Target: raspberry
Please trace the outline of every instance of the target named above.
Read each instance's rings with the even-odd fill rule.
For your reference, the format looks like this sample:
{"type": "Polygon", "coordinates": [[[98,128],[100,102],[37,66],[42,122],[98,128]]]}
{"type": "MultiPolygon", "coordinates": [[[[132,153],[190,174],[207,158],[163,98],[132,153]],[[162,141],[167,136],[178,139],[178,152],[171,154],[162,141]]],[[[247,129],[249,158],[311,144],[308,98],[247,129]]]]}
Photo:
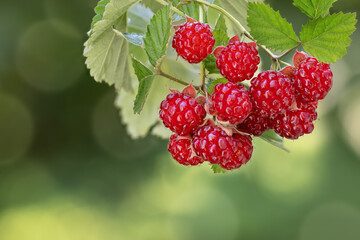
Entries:
{"type": "Polygon", "coordinates": [[[207,55],[211,53],[214,45],[215,44],[215,40],[208,24],[201,23],[197,22],[186,22],[178,27],[175,33],[172,44],[173,47],[179,55],[190,63],[198,63],[205,59],[207,55]]]}
{"type": "Polygon", "coordinates": [[[267,130],[271,128],[271,122],[270,118],[260,116],[257,112],[252,112],[241,124],[236,127],[239,131],[251,134],[255,136],[260,136],[267,130]]]}
{"type": "Polygon", "coordinates": [[[193,146],[196,154],[201,157],[206,161],[208,161],[214,164],[217,164],[221,162],[225,162],[230,159],[233,153],[232,148],[232,140],[231,136],[228,136],[224,130],[217,126],[212,126],[208,125],[198,128],[195,132],[193,138],[193,146]]]}
{"type": "Polygon", "coordinates": [[[295,99],[294,89],[290,81],[286,76],[279,72],[275,72],[271,70],[267,71],[261,72],[258,76],[251,80],[250,92],[254,110],[258,111],[261,116],[273,118],[280,114],[284,113],[289,107],[295,99]]]}
{"type": "Polygon", "coordinates": [[[317,119],[317,115],[316,108],[317,103],[312,103],[306,105],[301,103],[296,105],[301,108],[294,110],[289,110],[284,114],[280,115],[274,119],[274,129],[276,133],[283,137],[290,139],[297,139],[301,136],[305,134],[309,134],[313,131],[314,127],[313,122],[317,119]]]}
{"type": "Polygon", "coordinates": [[[197,165],[203,162],[204,161],[201,157],[196,156],[192,148],[192,143],[190,138],[178,136],[177,134],[173,134],[170,138],[170,140],[168,146],[168,150],[176,161],[183,165],[197,165]]]}
{"type": "Polygon", "coordinates": [[[248,116],[251,111],[252,107],[248,90],[244,86],[230,82],[224,83],[226,84],[221,83],[217,84],[212,95],[212,107],[216,112],[218,120],[223,121],[227,121],[231,124],[239,124],[248,116]]]}
{"type": "Polygon", "coordinates": [[[329,64],[323,63],[319,63],[315,57],[309,57],[300,64],[298,68],[295,72],[294,85],[297,97],[297,98],[307,102],[314,102],[323,99],[327,94],[330,90],[332,86],[332,79],[333,75],[329,64]]]}
{"type": "Polygon", "coordinates": [[[198,103],[197,103],[195,99],[189,96],[182,93],[172,93],[167,96],[167,98],[161,102],[159,115],[165,126],[174,132],[182,136],[185,136],[191,134],[195,128],[202,124],[206,115],[204,107],[198,103]]]}
{"type": "Polygon", "coordinates": [[[225,169],[230,170],[238,168],[242,165],[247,163],[250,159],[253,151],[252,140],[250,136],[248,136],[240,134],[234,134],[232,137],[232,141],[230,142],[232,147],[232,151],[233,153],[230,159],[225,159],[224,161],[220,162],[221,167],[225,169]]]}
{"type": "Polygon", "coordinates": [[[227,79],[232,82],[239,82],[247,79],[251,79],[256,71],[258,67],[256,66],[260,63],[260,59],[258,55],[258,52],[254,46],[254,45],[238,41],[231,42],[231,43],[222,50],[216,61],[216,65],[222,75],[227,79]]]}

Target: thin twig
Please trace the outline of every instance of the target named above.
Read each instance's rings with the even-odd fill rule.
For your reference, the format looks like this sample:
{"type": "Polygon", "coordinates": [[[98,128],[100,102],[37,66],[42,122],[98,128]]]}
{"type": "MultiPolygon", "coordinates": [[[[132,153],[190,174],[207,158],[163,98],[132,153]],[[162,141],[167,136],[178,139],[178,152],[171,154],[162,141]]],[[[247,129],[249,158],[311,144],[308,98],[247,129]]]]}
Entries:
{"type": "Polygon", "coordinates": [[[200,86],[203,92],[205,93],[206,91],[206,87],[205,82],[206,78],[205,71],[205,63],[203,60],[201,63],[200,79],[200,86]]]}
{"type": "MultiPolygon", "coordinates": [[[[166,73],[162,72],[163,71],[159,69],[156,74],[157,75],[162,76],[171,80],[180,84],[185,85],[183,86],[187,86],[190,84],[182,80],[170,75],[166,73]]],[[[194,86],[195,89],[199,90],[202,88],[199,86],[194,86]]]]}
{"type": "MultiPolygon", "coordinates": [[[[206,88],[205,83],[206,79],[205,70],[205,62],[203,61],[201,62],[200,73],[200,85],[201,89],[205,94],[206,90],[205,90],[206,88]]],[[[199,8],[199,18],[200,22],[203,22],[204,20],[204,15],[203,6],[202,4],[199,8]]]]}
{"type": "Polygon", "coordinates": [[[204,20],[204,12],[202,6],[203,5],[200,5],[199,10],[199,21],[202,23],[204,20]]]}

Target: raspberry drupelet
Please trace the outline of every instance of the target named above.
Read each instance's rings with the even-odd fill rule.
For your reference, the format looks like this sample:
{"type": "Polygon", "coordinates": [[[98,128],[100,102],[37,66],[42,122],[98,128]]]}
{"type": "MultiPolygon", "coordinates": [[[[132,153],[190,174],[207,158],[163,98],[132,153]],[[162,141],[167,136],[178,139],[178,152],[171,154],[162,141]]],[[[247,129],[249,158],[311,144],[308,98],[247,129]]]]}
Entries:
{"type": "Polygon", "coordinates": [[[175,27],[176,31],[173,39],[172,46],[180,56],[190,63],[198,63],[205,59],[212,51],[215,43],[215,40],[208,24],[202,23],[197,22],[192,19],[188,19],[188,21],[181,25],[175,27]]]}
{"type": "Polygon", "coordinates": [[[184,136],[190,135],[194,130],[197,127],[203,123],[206,115],[206,112],[204,108],[201,104],[197,103],[195,99],[190,96],[183,93],[177,92],[173,92],[168,95],[165,100],[163,100],[160,106],[160,110],[159,115],[165,126],[171,130],[179,135],[184,136]]]}
{"type": "Polygon", "coordinates": [[[250,134],[254,136],[261,136],[265,131],[270,129],[272,125],[271,124],[271,119],[267,117],[263,117],[261,116],[256,112],[252,112],[242,123],[237,126],[237,129],[242,132],[244,132],[250,134]]]}
{"type": "Polygon", "coordinates": [[[232,138],[223,130],[217,126],[206,125],[198,128],[195,132],[193,138],[193,146],[196,154],[204,159],[204,160],[214,164],[218,164],[222,162],[225,162],[231,159],[233,153],[232,146],[232,138]]]}
{"type": "Polygon", "coordinates": [[[329,64],[323,63],[319,63],[317,59],[313,57],[308,57],[305,61],[301,62],[296,70],[295,69],[294,85],[297,97],[299,99],[306,102],[315,102],[319,100],[324,99],[327,94],[330,90],[332,86],[332,81],[333,75],[329,64]]]}
{"type": "Polygon", "coordinates": [[[303,104],[305,103],[297,103],[297,109],[291,109],[275,118],[273,122],[273,126],[276,133],[283,137],[290,139],[297,139],[305,134],[309,134],[313,131],[314,127],[313,123],[317,118],[317,113],[316,111],[317,103],[303,104]]]}
{"type": "Polygon", "coordinates": [[[250,92],[251,98],[253,105],[253,109],[259,113],[263,117],[273,118],[280,114],[285,113],[288,109],[295,99],[294,89],[290,81],[284,74],[270,70],[268,71],[261,72],[258,76],[251,80],[250,92]]]}
{"type": "Polygon", "coordinates": [[[224,83],[220,83],[215,86],[214,91],[211,98],[213,110],[216,112],[217,118],[220,121],[228,122],[231,124],[235,125],[240,123],[248,116],[252,109],[252,105],[250,100],[250,96],[248,90],[242,85],[230,82],[224,83]]]}
{"type": "Polygon", "coordinates": [[[170,138],[170,140],[168,146],[168,150],[176,161],[183,165],[190,165],[194,166],[202,163],[204,160],[195,154],[194,150],[193,152],[191,137],[190,136],[186,137],[178,136],[177,134],[173,134],[170,138]]]}
{"type": "Polygon", "coordinates": [[[238,37],[236,35],[229,43],[227,47],[220,47],[221,51],[222,52],[214,54],[216,58],[217,56],[216,65],[222,75],[227,79],[232,82],[240,82],[244,80],[251,79],[258,68],[260,61],[256,47],[256,43],[248,43],[237,41],[238,37]]]}
{"type": "Polygon", "coordinates": [[[252,155],[253,149],[252,140],[250,136],[239,134],[233,134],[232,136],[232,140],[230,144],[232,148],[232,154],[231,158],[227,159],[224,159],[221,163],[220,161],[220,166],[225,169],[230,170],[238,168],[249,161],[252,155]]]}

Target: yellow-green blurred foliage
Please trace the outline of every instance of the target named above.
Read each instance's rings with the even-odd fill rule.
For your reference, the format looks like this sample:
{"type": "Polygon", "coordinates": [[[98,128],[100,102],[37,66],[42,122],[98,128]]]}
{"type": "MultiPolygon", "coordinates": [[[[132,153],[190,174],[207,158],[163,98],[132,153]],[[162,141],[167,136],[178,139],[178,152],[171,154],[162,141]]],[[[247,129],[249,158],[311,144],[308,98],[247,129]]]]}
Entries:
{"type": "MultiPolygon", "coordinates": [[[[228,240],[243,239],[360,240],[360,57],[360,32],[356,31],[352,36],[353,41],[346,57],[331,66],[334,72],[334,87],[326,100],[319,104],[319,117],[313,134],[285,143],[292,153],[287,153],[260,140],[255,140],[253,159],[238,171],[221,175],[213,175],[208,165],[188,168],[175,163],[166,151],[166,141],[150,136],[134,141],[129,137],[113,104],[115,100],[114,90],[106,85],[95,83],[84,66],[82,51],[96,1],[76,0],[27,0],[9,1],[1,0],[0,5],[0,240],[190,240],[201,239],[228,240]]],[[[307,19],[288,1],[273,0],[269,3],[291,22],[297,32],[307,19]]],[[[354,12],[360,10],[360,2],[356,0],[340,0],[334,4],[334,11],[354,12]]]]}

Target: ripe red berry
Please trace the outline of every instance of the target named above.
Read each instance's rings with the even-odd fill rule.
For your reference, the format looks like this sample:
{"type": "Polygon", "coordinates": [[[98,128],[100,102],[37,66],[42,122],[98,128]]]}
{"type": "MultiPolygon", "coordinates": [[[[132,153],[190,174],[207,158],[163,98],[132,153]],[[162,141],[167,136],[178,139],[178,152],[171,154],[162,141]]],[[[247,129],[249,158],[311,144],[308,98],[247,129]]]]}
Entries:
{"type": "Polygon", "coordinates": [[[260,63],[260,59],[258,55],[258,52],[254,45],[238,41],[231,42],[231,43],[222,50],[216,61],[216,65],[222,75],[227,79],[232,82],[239,82],[247,79],[251,79],[256,71],[258,67],[256,66],[260,63]]]}
{"type": "Polygon", "coordinates": [[[252,140],[250,136],[239,134],[233,134],[231,144],[232,149],[232,153],[233,153],[230,159],[224,159],[224,160],[220,162],[220,166],[225,169],[230,170],[238,168],[242,165],[247,163],[250,159],[253,151],[252,140]]]}
{"type": "Polygon", "coordinates": [[[332,86],[332,79],[333,75],[329,64],[323,63],[319,63],[316,58],[310,57],[298,65],[300,66],[295,71],[294,85],[297,97],[297,98],[307,102],[314,102],[323,99],[327,94],[330,90],[332,86]]]}
{"type": "Polygon", "coordinates": [[[217,115],[217,119],[221,121],[228,122],[235,125],[240,123],[248,116],[251,111],[252,107],[248,90],[242,85],[230,82],[224,84],[220,83],[215,86],[214,91],[212,95],[212,106],[217,115]]]}
{"type": "Polygon", "coordinates": [[[286,76],[279,72],[275,72],[271,70],[267,71],[261,72],[258,76],[251,80],[250,92],[254,110],[258,112],[261,116],[266,117],[273,118],[280,114],[284,113],[289,107],[295,99],[294,89],[290,81],[286,76]]]}
{"type": "Polygon", "coordinates": [[[316,103],[306,104],[296,104],[300,108],[293,110],[289,110],[285,113],[275,118],[273,122],[274,129],[276,133],[283,137],[290,139],[296,139],[305,134],[308,134],[312,132],[314,128],[313,121],[317,120],[316,103]]]}
{"type": "Polygon", "coordinates": [[[163,100],[160,106],[160,110],[159,114],[165,126],[174,132],[182,136],[185,136],[191,134],[195,128],[202,124],[206,115],[204,107],[198,103],[197,103],[195,99],[185,94],[181,93],[170,93],[165,100],[163,100]]]}
{"type": "Polygon", "coordinates": [[[208,24],[196,22],[186,22],[179,26],[175,33],[172,44],[173,47],[179,55],[190,63],[198,63],[205,59],[207,55],[211,53],[214,45],[215,44],[215,40],[208,24]]]}
{"type": "Polygon", "coordinates": [[[192,147],[192,142],[190,137],[186,137],[178,136],[177,134],[173,134],[170,138],[170,140],[168,146],[168,150],[176,161],[183,165],[197,165],[203,162],[204,160],[195,154],[192,147]]]}
{"type": "Polygon", "coordinates": [[[198,128],[195,132],[193,138],[193,146],[196,154],[201,157],[206,161],[216,164],[223,162],[231,158],[233,152],[232,149],[232,140],[231,136],[228,136],[226,132],[217,126],[212,126],[209,125],[198,128]]]}
{"type": "Polygon", "coordinates": [[[236,127],[239,131],[251,134],[255,136],[259,136],[261,135],[267,130],[271,128],[271,122],[270,118],[261,116],[256,112],[252,112],[241,124],[236,127]]]}

